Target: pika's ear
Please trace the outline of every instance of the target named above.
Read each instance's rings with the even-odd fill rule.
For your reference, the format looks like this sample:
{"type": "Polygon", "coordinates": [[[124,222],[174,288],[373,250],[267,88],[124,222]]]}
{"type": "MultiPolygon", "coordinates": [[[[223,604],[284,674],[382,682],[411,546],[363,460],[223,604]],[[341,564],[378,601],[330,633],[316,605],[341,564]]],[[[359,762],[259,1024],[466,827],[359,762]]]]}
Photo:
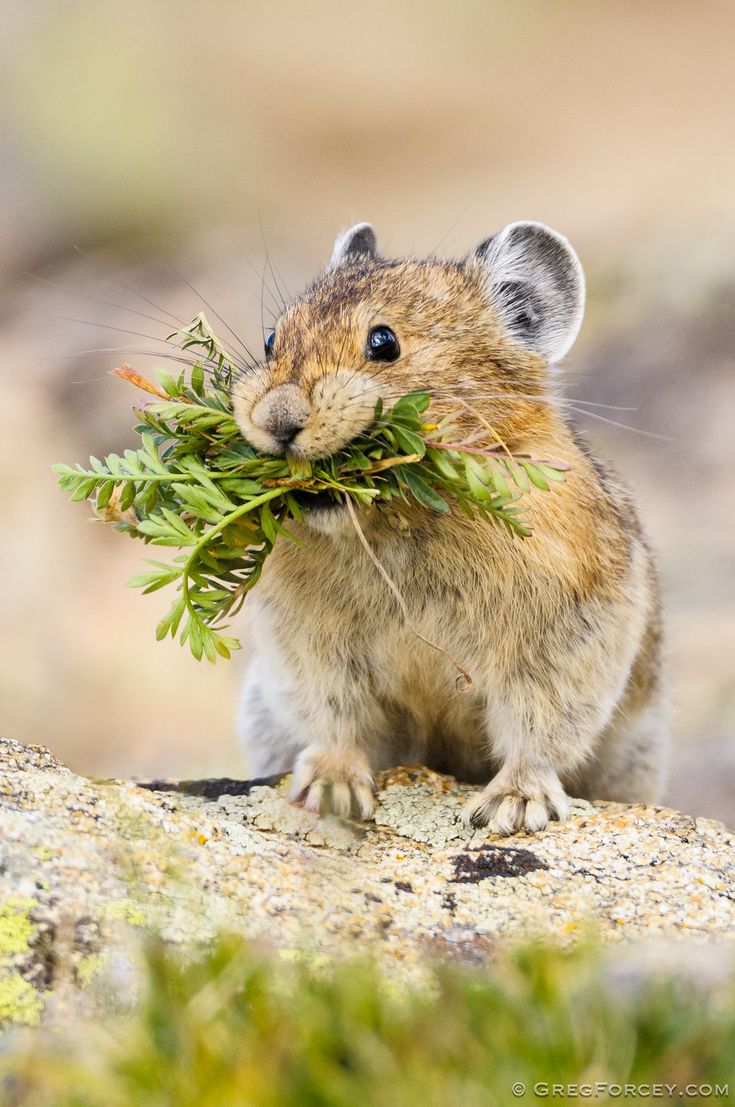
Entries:
{"type": "Polygon", "coordinates": [[[481,265],[490,299],[512,337],[522,345],[541,354],[551,362],[561,359],[572,346],[580,327],[584,310],[585,282],[580,262],[566,239],[543,224],[536,222],[517,222],[507,226],[496,235],[480,244],[472,258],[472,263],[481,265]]]}
{"type": "Polygon", "coordinates": [[[340,234],[336,240],[328,268],[333,269],[350,259],[360,257],[375,258],[379,256],[375,232],[369,223],[364,222],[356,225],[340,234]]]}

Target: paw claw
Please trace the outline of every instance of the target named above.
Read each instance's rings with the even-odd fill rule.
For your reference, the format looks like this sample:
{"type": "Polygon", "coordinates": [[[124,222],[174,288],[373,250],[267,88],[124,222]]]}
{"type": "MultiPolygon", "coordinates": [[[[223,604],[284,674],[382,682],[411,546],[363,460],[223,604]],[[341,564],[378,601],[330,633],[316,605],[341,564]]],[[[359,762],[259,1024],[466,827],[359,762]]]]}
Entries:
{"type": "Polygon", "coordinates": [[[525,804],[520,796],[508,794],[503,797],[491,822],[492,829],[499,835],[508,836],[519,830],[523,824],[525,804]]]}
{"type": "Polygon", "coordinates": [[[374,812],[375,805],[373,788],[358,783],[354,790],[354,794],[360,819],[367,820],[371,818],[374,812]]]}
{"type": "Polygon", "coordinates": [[[549,816],[554,817],[551,811],[548,810],[543,802],[535,799],[527,800],[524,821],[527,830],[533,832],[537,832],[545,829],[548,824],[549,816]]]}
{"type": "Polygon", "coordinates": [[[331,793],[331,809],[334,814],[341,817],[346,818],[351,814],[352,804],[352,794],[349,784],[343,781],[338,781],[332,784],[331,793]]]}
{"type": "Polygon", "coordinates": [[[464,825],[471,829],[479,828],[487,824],[488,818],[485,808],[485,803],[484,796],[481,792],[478,796],[474,797],[465,804],[461,813],[461,820],[464,825]]]}
{"type": "Polygon", "coordinates": [[[301,802],[304,808],[316,814],[320,814],[322,808],[324,796],[324,787],[323,783],[319,781],[315,781],[307,788],[303,794],[303,798],[301,802]]]}
{"type": "Polygon", "coordinates": [[[569,816],[570,808],[568,798],[563,792],[552,797],[550,805],[551,809],[551,818],[558,821],[565,821],[569,816]]]}

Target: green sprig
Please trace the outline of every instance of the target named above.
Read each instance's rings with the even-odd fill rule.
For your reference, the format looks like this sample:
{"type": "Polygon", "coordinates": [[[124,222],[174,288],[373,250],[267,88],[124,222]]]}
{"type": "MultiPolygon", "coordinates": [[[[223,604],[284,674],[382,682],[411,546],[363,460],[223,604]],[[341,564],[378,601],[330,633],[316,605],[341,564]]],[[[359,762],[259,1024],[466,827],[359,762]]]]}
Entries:
{"type": "Polygon", "coordinates": [[[178,595],[156,629],[157,638],[179,636],[197,659],[226,657],[241,644],[221,632],[260,578],[264,563],[278,538],[298,541],[285,524],[301,519],[311,497],[319,493],[340,501],[349,496],[357,506],[393,501],[400,514],[400,503],[417,503],[428,510],[447,513],[453,504],[469,516],[481,515],[505,527],[513,535],[524,538],[530,533],[517,502],[532,486],[544,490],[564,478],[564,464],[511,454],[501,446],[484,447],[450,440],[457,435],[448,419],[435,426],[425,420],[431,400],[429,392],[417,391],[405,395],[386,411],[378,400],[372,425],[337,454],[320,460],[262,456],[243,440],[233,415],[229,389],[236,370],[202,314],[176,336],[181,348],[198,350],[201,360],[175,378],[160,372],[160,389],[125,366],[114,373],[156,397],[138,411],[140,448],[90,459],[90,468],[55,465],[60,485],[75,502],[93,498],[97,512],[120,530],[149,544],[180,549],[171,562],[148,561],[149,567],[127,583],[148,593],[175,584],[178,595]]]}

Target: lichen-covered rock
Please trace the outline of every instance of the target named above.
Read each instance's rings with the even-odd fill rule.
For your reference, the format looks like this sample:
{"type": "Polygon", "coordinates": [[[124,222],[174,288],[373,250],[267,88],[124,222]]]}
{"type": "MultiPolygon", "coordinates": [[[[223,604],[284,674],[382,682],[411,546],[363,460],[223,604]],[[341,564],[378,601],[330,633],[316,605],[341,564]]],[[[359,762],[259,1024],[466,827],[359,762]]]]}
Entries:
{"type": "Polygon", "coordinates": [[[540,834],[504,839],[462,827],[459,813],[470,789],[425,769],[400,769],[380,775],[376,822],[363,825],[330,818],[321,820],[287,802],[287,781],[99,782],[75,776],[43,749],[0,739],[0,1021],[37,1022],[49,1000],[74,1002],[132,928],[151,927],[171,941],[206,941],[218,928],[233,929],[274,946],[288,956],[300,952],[332,956],[369,952],[406,976],[419,975],[429,953],[449,953],[477,963],[489,957],[500,939],[540,935],[567,941],[591,927],[605,938],[661,936],[723,942],[735,936],[735,835],[720,824],[655,807],[575,803],[571,819],[540,834]]]}

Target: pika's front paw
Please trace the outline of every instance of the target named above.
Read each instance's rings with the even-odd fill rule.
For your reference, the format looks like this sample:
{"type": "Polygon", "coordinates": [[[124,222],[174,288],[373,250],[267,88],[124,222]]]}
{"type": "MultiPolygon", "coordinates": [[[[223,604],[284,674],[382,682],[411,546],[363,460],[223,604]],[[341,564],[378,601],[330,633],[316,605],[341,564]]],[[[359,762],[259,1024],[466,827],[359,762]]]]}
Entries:
{"type": "Polygon", "coordinates": [[[374,781],[368,762],[362,753],[354,748],[346,749],[326,749],[322,747],[309,747],[298,756],[294,769],[291,800],[318,814],[333,813],[344,818],[354,815],[363,820],[371,818],[374,810],[374,781]]]}
{"type": "Polygon", "coordinates": [[[501,771],[481,793],[470,799],[463,810],[462,819],[467,826],[478,827],[487,825],[496,834],[507,836],[523,829],[530,832],[537,832],[546,828],[550,820],[565,820],[568,815],[568,799],[553,769],[532,775],[525,779],[501,771]]]}

